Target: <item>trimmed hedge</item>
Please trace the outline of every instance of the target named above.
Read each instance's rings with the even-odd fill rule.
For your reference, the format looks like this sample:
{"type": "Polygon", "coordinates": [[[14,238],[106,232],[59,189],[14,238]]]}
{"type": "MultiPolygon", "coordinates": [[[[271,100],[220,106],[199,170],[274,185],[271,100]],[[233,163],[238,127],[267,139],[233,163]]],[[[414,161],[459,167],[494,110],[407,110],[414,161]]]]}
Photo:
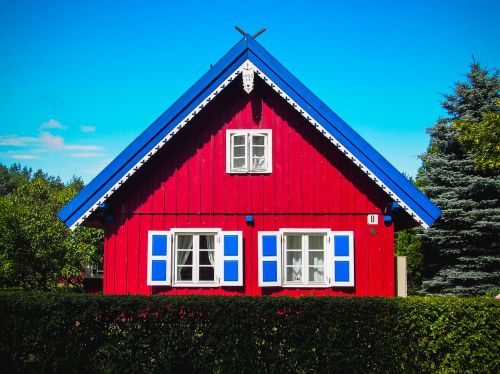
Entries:
{"type": "Polygon", "coordinates": [[[406,299],[391,298],[275,297],[181,297],[97,296],[77,294],[2,292],[0,296],[0,350],[1,370],[8,372],[224,372],[449,372],[483,372],[498,373],[500,369],[500,301],[490,298],[467,298],[413,297],[406,299]]]}

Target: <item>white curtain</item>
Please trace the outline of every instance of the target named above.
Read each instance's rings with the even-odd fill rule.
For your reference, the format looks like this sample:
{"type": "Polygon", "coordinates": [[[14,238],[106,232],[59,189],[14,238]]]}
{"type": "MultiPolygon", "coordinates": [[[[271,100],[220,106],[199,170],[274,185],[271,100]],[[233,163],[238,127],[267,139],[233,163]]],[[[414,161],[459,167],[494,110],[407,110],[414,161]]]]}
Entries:
{"type": "MultiPolygon", "coordinates": [[[[189,257],[192,252],[193,246],[193,236],[189,235],[179,235],[178,238],[178,249],[177,247],[178,255],[177,259],[178,261],[177,266],[185,265],[189,257]]],[[[182,272],[178,270],[178,280],[182,280],[182,272]]]]}
{"type": "Polygon", "coordinates": [[[293,267],[292,268],[292,280],[302,280],[302,271],[301,273],[302,267],[302,258],[300,257],[296,259],[295,257],[293,258],[292,259],[292,263],[293,267]]]}
{"type": "Polygon", "coordinates": [[[313,260],[313,268],[309,268],[310,274],[312,271],[313,277],[313,281],[323,281],[324,279],[324,263],[323,258],[314,257],[313,260]]]}
{"type": "Polygon", "coordinates": [[[207,249],[208,249],[212,250],[208,252],[208,257],[211,265],[214,266],[215,248],[215,237],[214,235],[211,235],[207,236],[207,249]]]}

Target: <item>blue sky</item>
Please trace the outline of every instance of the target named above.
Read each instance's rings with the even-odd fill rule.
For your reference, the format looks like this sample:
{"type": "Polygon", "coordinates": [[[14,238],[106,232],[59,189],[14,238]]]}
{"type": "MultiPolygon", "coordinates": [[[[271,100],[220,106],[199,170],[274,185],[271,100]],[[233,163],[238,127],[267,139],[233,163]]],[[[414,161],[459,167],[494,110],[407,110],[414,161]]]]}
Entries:
{"type": "Polygon", "coordinates": [[[252,34],[265,25],[268,30],[257,40],[402,172],[415,175],[420,163],[417,156],[425,151],[429,140],[424,130],[445,114],[440,107],[441,93],[447,92],[456,80],[463,80],[473,56],[488,67],[500,67],[499,1],[213,1],[190,1],[178,2],[156,1],[0,1],[0,162],[9,165],[16,162],[60,176],[65,181],[76,175],[88,182],[241,38],[233,28],[236,24],[252,34]]]}

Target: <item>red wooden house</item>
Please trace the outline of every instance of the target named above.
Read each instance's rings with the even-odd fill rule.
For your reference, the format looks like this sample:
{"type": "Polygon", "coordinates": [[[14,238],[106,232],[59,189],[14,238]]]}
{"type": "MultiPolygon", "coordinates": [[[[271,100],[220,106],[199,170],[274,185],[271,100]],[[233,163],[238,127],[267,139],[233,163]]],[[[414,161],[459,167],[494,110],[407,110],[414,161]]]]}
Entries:
{"type": "Polygon", "coordinates": [[[292,75],[248,34],[177,101],[136,139],[66,206],[59,213],[60,219],[72,229],[79,225],[101,227],[105,230],[104,275],[104,294],[321,295],[354,295],[391,296],[395,295],[394,276],[394,231],[420,224],[426,228],[439,217],[440,211],[374,149],[292,75]]]}

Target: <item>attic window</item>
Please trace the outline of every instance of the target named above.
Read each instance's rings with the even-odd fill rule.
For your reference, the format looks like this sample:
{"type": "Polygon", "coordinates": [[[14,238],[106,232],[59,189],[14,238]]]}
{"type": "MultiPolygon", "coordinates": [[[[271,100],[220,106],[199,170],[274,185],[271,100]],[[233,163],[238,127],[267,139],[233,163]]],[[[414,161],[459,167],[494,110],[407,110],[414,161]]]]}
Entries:
{"type": "Polygon", "coordinates": [[[271,130],[227,130],[226,137],[226,169],[227,173],[243,174],[248,173],[272,173],[272,134],[271,130]]]}

